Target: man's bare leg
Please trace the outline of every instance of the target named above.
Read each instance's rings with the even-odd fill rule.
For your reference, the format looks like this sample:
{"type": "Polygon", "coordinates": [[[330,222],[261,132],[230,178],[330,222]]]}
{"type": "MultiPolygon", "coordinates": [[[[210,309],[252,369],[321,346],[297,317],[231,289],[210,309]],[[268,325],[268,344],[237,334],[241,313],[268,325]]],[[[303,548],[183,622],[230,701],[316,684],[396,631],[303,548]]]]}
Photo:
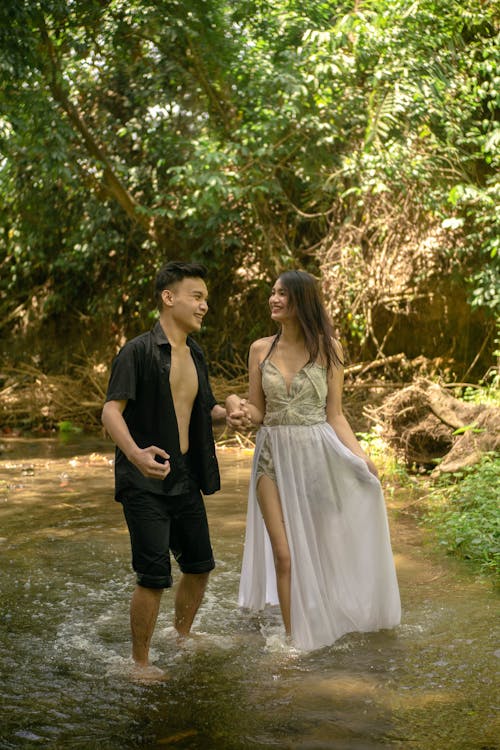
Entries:
{"type": "Polygon", "coordinates": [[[210,573],[192,574],[187,574],[183,573],[178,585],[175,601],[175,614],[174,625],[180,637],[183,638],[189,635],[190,630],[196,614],[203,598],[210,573]]]}
{"type": "Polygon", "coordinates": [[[132,636],[132,657],[135,664],[134,674],[137,678],[147,680],[162,679],[166,676],[162,669],[149,664],[149,652],[151,640],[158,615],[163,589],[153,589],[137,585],[133,593],[130,606],[130,620],[132,636]]]}

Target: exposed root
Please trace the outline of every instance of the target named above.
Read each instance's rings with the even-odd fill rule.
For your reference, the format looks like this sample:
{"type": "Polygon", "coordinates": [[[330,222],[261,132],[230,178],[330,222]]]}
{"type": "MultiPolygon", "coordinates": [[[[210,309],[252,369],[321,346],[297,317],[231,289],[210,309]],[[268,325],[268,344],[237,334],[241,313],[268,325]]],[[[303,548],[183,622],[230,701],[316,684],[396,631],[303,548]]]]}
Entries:
{"type": "Polygon", "coordinates": [[[437,466],[436,472],[447,472],[454,471],[476,462],[484,452],[500,450],[500,408],[478,404],[469,404],[452,397],[444,387],[424,379],[419,379],[414,383],[388,396],[378,408],[366,408],[370,418],[382,426],[387,439],[402,456],[408,466],[422,466],[429,469],[437,466]]]}

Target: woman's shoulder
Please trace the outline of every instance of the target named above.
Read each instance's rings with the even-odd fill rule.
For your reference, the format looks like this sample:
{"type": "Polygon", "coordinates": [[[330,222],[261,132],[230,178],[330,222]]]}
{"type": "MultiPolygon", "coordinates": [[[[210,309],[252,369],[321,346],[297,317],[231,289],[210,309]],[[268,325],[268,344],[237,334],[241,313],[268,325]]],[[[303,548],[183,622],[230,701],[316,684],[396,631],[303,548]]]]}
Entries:
{"type": "Polygon", "coordinates": [[[256,340],[251,344],[250,349],[251,352],[256,353],[267,352],[271,346],[276,337],[275,335],[271,335],[273,336],[264,337],[256,340]]]}
{"type": "Polygon", "coordinates": [[[261,367],[262,363],[267,357],[277,336],[269,336],[259,339],[258,339],[251,344],[249,354],[249,361],[261,367]]]}

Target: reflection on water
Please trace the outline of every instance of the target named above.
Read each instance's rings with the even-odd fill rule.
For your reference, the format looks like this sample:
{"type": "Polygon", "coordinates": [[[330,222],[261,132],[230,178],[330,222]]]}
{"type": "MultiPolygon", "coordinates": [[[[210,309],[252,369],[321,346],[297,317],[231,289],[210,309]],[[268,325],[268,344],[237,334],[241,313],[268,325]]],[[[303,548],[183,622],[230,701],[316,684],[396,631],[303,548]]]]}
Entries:
{"type": "Polygon", "coordinates": [[[200,637],[179,652],[172,631],[172,593],[166,591],[153,643],[153,659],[170,673],[169,682],[147,686],[132,684],[126,677],[129,661],[128,602],[134,584],[129,565],[129,543],[120,505],[113,501],[111,444],[81,439],[64,445],[52,440],[3,440],[0,462],[0,553],[1,571],[0,651],[2,712],[0,748],[180,748],[192,750],[248,750],[268,747],[298,750],[373,750],[380,748],[487,750],[498,748],[495,720],[494,671],[500,652],[496,636],[496,603],[490,585],[476,580],[459,565],[431,554],[413,525],[397,515],[397,500],[391,510],[391,526],[403,604],[403,623],[396,631],[347,636],[332,647],[305,656],[282,649],[279,614],[273,610],[256,617],[237,610],[236,601],[251,455],[238,450],[219,451],[224,490],[207,500],[217,566],[195,625],[200,637]]]}

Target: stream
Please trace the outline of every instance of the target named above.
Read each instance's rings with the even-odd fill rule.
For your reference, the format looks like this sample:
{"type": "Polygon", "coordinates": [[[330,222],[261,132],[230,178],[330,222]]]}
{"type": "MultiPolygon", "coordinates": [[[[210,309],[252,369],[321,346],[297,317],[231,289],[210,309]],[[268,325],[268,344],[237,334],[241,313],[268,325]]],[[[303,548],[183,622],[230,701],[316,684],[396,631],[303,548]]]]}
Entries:
{"type": "Polygon", "coordinates": [[[200,636],[179,650],[172,630],[173,596],[169,590],[164,595],[153,641],[152,660],[170,674],[166,683],[136,684],[128,678],[130,644],[128,609],[134,578],[130,568],[129,538],[120,505],[113,500],[113,451],[111,443],[78,435],[64,442],[56,438],[2,438],[0,449],[0,693],[1,697],[0,748],[56,748],[118,750],[133,748],[200,750],[328,750],[375,750],[379,748],[403,748],[411,750],[499,750],[498,717],[498,600],[491,583],[430,547],[412,516],[405,512],[404,489],[387,498],[392,540],[403,605],[402,624],[393,631],[347,635],[332,646],[306,655],[270,646],[281,625],[275,608],[255,615],[240,611],[236,603],[252,452],[234,448],[218,449],[223,489],[206,499],[216,566],[193,628],[200,636]]]}

